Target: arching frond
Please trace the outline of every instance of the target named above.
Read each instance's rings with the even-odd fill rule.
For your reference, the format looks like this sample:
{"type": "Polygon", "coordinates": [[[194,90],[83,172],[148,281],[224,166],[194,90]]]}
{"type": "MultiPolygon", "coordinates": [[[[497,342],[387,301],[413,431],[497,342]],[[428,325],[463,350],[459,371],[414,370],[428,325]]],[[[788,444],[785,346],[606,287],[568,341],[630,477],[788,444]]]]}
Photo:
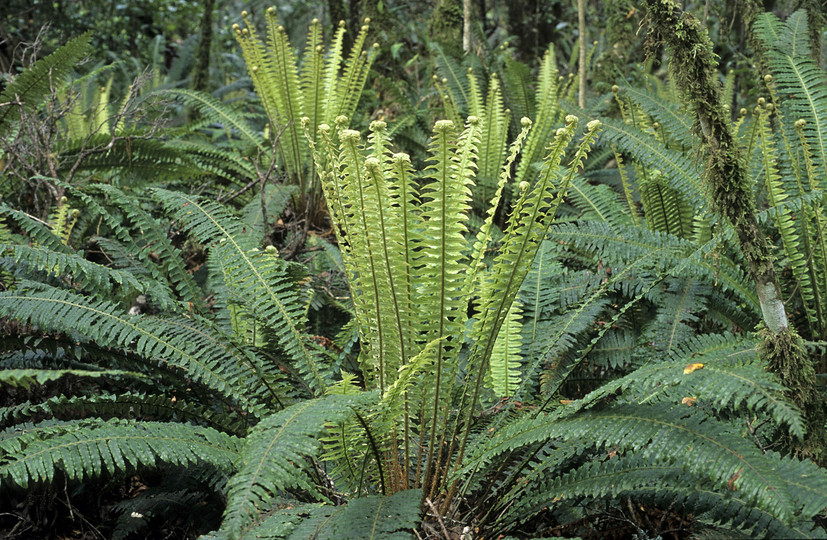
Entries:
{"type": "Polygon", "coordinates": [[[173,423],[114,420],[106,421],[95,420],[68,423],[45,429],[22,429],[4,440],[0,455],[0,486],[6,487],[13,484],[25,487],[36,481],[51,481],[59,469],[72,479],[94,478],[106,473],[128,472],[140,467],[153,467],[161,463],[184,465],[205,462],[225,471],[232,471],[240,450],[240,441],[235,437],[204,427],[173,423]]]}

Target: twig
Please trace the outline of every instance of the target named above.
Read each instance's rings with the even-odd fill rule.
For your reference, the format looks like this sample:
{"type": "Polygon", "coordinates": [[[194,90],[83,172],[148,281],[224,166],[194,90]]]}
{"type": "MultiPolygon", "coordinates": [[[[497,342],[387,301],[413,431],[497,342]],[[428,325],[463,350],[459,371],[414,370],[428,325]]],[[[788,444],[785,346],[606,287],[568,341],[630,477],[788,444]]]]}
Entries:
{"type": "Polygon", "coordinates": [[[430,507],[440,526],[446,540],[450,540],[451,537],[444,523],[440,514],[435,506],[431,500],[431,499],[426,497],[425,501],[430,507]]]}

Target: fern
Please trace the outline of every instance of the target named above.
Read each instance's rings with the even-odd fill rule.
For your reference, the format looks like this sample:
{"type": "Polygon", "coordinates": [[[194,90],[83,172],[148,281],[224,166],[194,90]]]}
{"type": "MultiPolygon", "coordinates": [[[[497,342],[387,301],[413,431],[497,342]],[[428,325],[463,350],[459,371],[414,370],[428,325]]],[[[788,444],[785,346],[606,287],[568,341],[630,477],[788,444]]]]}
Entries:
{"type": "Polygon", "coordinates": [[[249,314],[271,328],[275,334],[279,343],[290,356],[295,359],[310,388],[316,393],[325,387],[330,375],[320,356],[319,352],[307,338],[304,327],[306,322],[302,305],[286,270],[284,262],[278,259],[274,249],[260,251],[242,232],[242,222],[231,216],[219,205],[180,193],[157,189],[152,192],[175,220],[180,220],[198,241],[214,250],[214,259],[221,269],[225,285],[231,293],[234,300],[245,306],[249,314]]]}
{"type": "Polygon", "coordinates": [[[262,406],[258,398],[252,397],[261,386],[261,382],[255,379],[255,372],[249,373],[242,367],[250,361],[241,353],[214,339],[211,331],[194,322],[174,319],[160,319],[138,315],[129,315],[107,302],[96,301],[68,292],[41,285],[30,284],[31,290],[19,290],[0,293],[0,314],[47,329],[76,332],[86,340],[93,340],[100,345],[130,350],[146,359],[183,370],[193,378],[220,393],[229,401],[238,401],[243,408],[251,412],[260,411],[262,406]]]}
{"type": "Polygon", "coordinates": [[[95,478],[105,472],[110,474],[129,471],[138,466],[154,466],[159,463],[185,464],[203,461],[225,471],[231,471],[241,449],[238,439],[207,428],[177,424],[113,420],[108,422],[98,421],[85,421],[80,425],[66,424],[41,430],[24,430],[17,435],[0,439],[0,479],[4,488],[13,483],[25,488],[32,479],[51,481],[59,469],[72,479],[95,478]]]}
{"type": "Polygon", "coordinates": [[[0,109],[0,132],[4,132],[7,126],[20,119],[22,114],[34,112],[53,89],[54,84],[67,76],[76,65],[78,61],[91,52],[90,42],[92,35],[91,30],[71,40],[54,52],[31,65],[6,86],[0,95],[0,101],[3,105],[0,109]]]}
{"type": "Polygon", "coordinates": [[[360,401],[352,396],[335,395],[320,399],[304,401],[268,417],[256,426],[246,439],[238,472],[228,483],[228,502],[222,526],[231,538],[239,538],[244,530],[252,524],[271,501],[272,494],[291,488],[299,487],[319,496],[302,463],[306,463],[305,458],[314,458],[320,447],[318,437],[323,432],[325,423],[341,422],[351,413],[351,407],[360,401]]]}

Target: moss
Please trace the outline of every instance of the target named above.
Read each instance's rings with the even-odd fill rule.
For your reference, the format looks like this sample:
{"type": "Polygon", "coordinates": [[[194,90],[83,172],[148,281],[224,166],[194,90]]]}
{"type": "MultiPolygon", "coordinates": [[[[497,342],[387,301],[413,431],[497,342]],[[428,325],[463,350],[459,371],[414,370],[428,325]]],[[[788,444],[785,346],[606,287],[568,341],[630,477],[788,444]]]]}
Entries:
{"type": "Polygon", "coordinates": [[[801,362],[797,360],[808,356],[802,340],[798,334],[790,330],[774,334],[765,330],[762,332],[761,355],[766,361],[769,370],[776,374],[783,380],[787,389],[787,397],[806,413],[807,434],[802,441],[787,439],[787,444],[795,453],[821,464],[825,463],[827,444],[824,427],[827,419],[823,405],[823,398],[817,388],[815,370],[812,362],[801,362]]]}
{"type": "Polygon", "coordinates": [[[429,35],[432,40],[438,43],[449,56],[461,58],[463,54],[462,45],[463,11],[461,0],[438,0],[432,12],[429,22],[429,35]]]}

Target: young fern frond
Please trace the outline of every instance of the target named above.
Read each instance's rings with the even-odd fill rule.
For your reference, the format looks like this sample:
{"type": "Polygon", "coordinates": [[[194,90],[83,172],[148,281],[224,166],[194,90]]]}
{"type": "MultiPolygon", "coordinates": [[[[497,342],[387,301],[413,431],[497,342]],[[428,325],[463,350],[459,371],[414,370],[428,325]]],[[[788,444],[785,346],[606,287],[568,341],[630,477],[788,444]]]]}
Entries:
{"type": "Polygon", "coordinates": [[[277,142],[281,162],[292,184],[299,185],[301,197],[317,197],[318,185],[313,161],[310,157],[310,145],[316,142],[316,126],[322,123],[332,124],[338,116],[349,118],[354,114],[364,88],[376,51],[372,46],[364,50],[368,31],[367,23],[362,27],[346,60],[343,52],[344,24],[336,30],[326,59],[322,49],[321,24],[315,19],[310,27],[302,67],[298,67],[298,59],[288,39],[287,34],[277,17],[275,8],[269,8],[266,13],[267,35],[265,46],[244,11],[245,28],[233,26],[254,85],[267,113],[273,135],[280,133],[277,142]],[[306,140],[300,123],[303,117],[310,118],[312,135],[310,141],[306,140]]]}
{"type": "Polygon", "coordinates": [[[809,53],[809,47],[806,38],[808,24],[806,12],[799,9],[783,25],[773,13],[765,13],[758,16],[753,27],[756,35],[768,51],[767,56],[775,85],[782,99],[781,106],[787,118],[805,120],[804,135],[812,148],[814,167],[824,189],[827,176],[827,78],[822,70],[813,60],[809,53]]]}
{"type": "Polygon", "coordinates": [[[498,180],[505,156],[510,117],[508,111],[504,110],[500,86],[497,76],[491,76],[484,109],[479,112],[482,122],[481,139],[479,153],[479,160],[476,184],[477,188],[475,194],[475,207],[484,209],[497,187],[498,180]]]}
{"type": "Polygon", "coordinates": [[[808,253],[802,249],[800,236],[795,223],[786,204],[788,195],[783,185],[781,175],[776,165],[778,157],[774,140],[770,131],[767,113],[762,107],[758,107],[755,122],[760,142],[762,173],[769,206],[774,212],[774,223],[780,235],[783,249],[793,276],[797,284],[796,292],[801,297],[807,319],[811,327],[819,326],[814,311],[812,301],[814,297],[814,292],[811,280],[811,274],[808,270],[808,253]]]}
{"type": "Polygon", "coordinates": [[[514,396],[516,391],[520,387],[522,357],[520,353],[522,346],[522,326],[520,319],[522,312],[519,301],[515,299],[510,308],[495,342],[489,363],[488,377],[491,381],[487,384],[494,391],[494,396],[500,398],[514,396]]]}
{"type": "Polygon", "coordinates": [[[533,101],[535,114],[531,135],[527,139],[515,177],[517,183],[524,181],[533,182],[537,175],[534,166],[545,157],[544,151],[546,143],[554,138],[554,129],[562,119],[562,109],[561,102],[564,98],[566,86],[560,84],[554,49],[550,45],[541,62],[533,101]]]}

